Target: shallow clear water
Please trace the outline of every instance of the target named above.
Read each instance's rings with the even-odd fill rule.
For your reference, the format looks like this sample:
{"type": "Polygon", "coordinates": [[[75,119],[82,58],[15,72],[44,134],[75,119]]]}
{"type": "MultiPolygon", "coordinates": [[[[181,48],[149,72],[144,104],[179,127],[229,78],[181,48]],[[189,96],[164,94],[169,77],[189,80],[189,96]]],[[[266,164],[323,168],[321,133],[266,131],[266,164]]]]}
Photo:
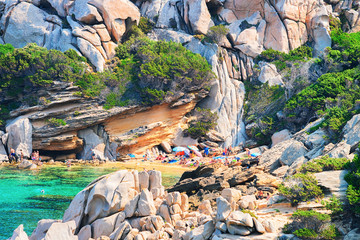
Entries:
{"type": "MultiPolygon", "coordinates": [[[[0,239],[6,239],[11,237],[13,230],[21,224],[24,224],[25,230],[29,236],[36,227],[37,223],[40,219],[61,219],[66,209],[74,196],[93,180],[102,175],[119,170],[119,167],[97,167],[80,165],[69,168],[65,166],[44,166],[40,169],[34,170],[18,170],[13,166],[0,167],[0,239]]],[[[174,184],[179,177],[163,174],[163,184],[168,186],[174,184]]]]}

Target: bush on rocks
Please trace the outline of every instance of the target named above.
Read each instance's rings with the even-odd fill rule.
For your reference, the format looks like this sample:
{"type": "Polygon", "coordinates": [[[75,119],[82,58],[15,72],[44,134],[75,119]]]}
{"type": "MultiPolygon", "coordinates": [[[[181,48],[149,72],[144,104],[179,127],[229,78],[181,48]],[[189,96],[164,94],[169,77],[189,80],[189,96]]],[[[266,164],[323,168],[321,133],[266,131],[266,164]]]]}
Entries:
{"type": "Polygon", "coordinates": [[[355,155],[354,159],[353,160],[348,166],[349,172],[345,177],[345,179],[349,185],[347,191],[347,198],[351,206],[352,212],[353,210],[356,214],[360,214],[360,159],[358,155],[355,155]]]}
{"type": "Polygon", "coordinates": [[[284,182],[279,185],[279,192],[291,201],[292,204],[295,205],[302,201],[306,201],[310,199],[323,196],[322,190],[321,190],[315,177],[310,174],[305,174],[299,173],[292,176],[286,178],[284,182]]]}
{"type": "Polygon", "coordinates": [[[306,211],[301,210],[297,210],[292,216],[291,218],[293,221],[285,226],[284,229],[285,232],[294,234],[301,239],[333,239],[336,237],[337,233],[335,226],[330,224],[331,219],[330,215],[317,212],[312,210],[306,211]]]}
{"type": "Polygon", "coordinates": [[[189,125],[188,132],[192,138],[196,139],[205,136],[207,132],[211,131],[210,130],[215,128],[217,120],[218,120],[218,116],[216,112],[214,114],[210,109],[206,109],[196,108],[195,112],[195,116],[197,116],[197,119],[190,122],[189,125]]]}
{"type": "Polygon", "coordinates": [[[301,167],[300,171],[305,173],[308,172],[318,172],[325,171],[340,170],[344,169],[346,165],[350,162],[350,160],[346,158],[332,158],[326,155],[327,156],[322,156],[321,158],[310,161],[305,164],[301,167]]]}

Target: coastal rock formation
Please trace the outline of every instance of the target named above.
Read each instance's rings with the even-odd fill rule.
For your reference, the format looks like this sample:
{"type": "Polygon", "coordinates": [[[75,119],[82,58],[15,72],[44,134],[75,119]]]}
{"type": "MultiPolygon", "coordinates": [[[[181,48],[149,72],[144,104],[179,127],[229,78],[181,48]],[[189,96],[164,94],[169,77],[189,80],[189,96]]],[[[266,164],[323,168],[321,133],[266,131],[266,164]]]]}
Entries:
{"type": "Polygon", "coordinates": [[[7,142],[8,150],[10,153],[10,149],[14,149],[16,154],[20,156],[22,153],[24,157],[30,157],[30,156],[32,152],[32,126],[28,118],[25,118],[19,117],[8,123],[6,127],[6,132],[8,133],[7,142]]]}
{"type": "MultiPolygon", "coordinates": [[[[245,126],[243,120],[245,89],[243,81],[248,80],[253,76],[254,58],[264,50],[271,49],[287,52],[308,42],[314,49],[314,54],[319,54],[330,45],[328,11],[323,1],[317,0],[295,1],[237,1],[227,0],[219,4],[202,0],[180,1],[136,1],[122,0],[116,2],[112,0],[42,1],[26,1],[4,2],[0,11],[1,21],[1,41],[12,44],[16,47],[22,47],[26,44],[32,42],[50,49],[64,50],[73,49],[87,58],[98,71],[104,70],[105,61],[114,57],[114,49],[134,24],[139,23],[140,16],[147,17],[153,21],[155,28],[148,34],[152,39],[180,42],[190,50],[206,57],[218,79],[212,83],[209,96],[200,105],[218,113],[219,118],[216,130],[225,137],[220,146],[238,145],[246,141],[245,126]],[[206,34],[212,26],[226,23],[230,33],[217,44],[205,43],[199,40],[197,35],[206,34]],[[219,17],[219,21],[212,22],[211,14],[219,17]]],[[[28,117],[34,127],[33,142],[34,149],[50,151],[60,151],[60,144],[64,150],[69,150],[79,153],[78,157],[87,157],[92,146],[85,144],[75,131],[101,124],[107,119],[118,114],[120,110],[113,110],[109,113],[93,108],[88,113],[96,116],[95,120],[85,119],[81,127],[68,128],[72,121],[70,121],[65,132],[63,127],[51,129],[41,129],[44,117],[54,115],[49,113],[47,107],[36,109],[37,115],[28,117]]],[[[101,140],[105,145],[98,154],[101,158],[116,159],[114,148],[125,150],[125,148],[113,143],[115,139],[127,140],[125,146],[132,142],[143,151],[147,145],[150,149],[160,143],[133,135],[111,137],[106,126],[104,126],[110,141],[101,140]],[[138,146],[139,142],[145,142],[144,146],[138,146]]],[[[263,64],[259,80],[274,85],[282,84],[281,78],[270,64],[263,64]]],[[[162,141],[169,141],[176,129],[173,124],[161,135],[156,126],[146,134],[163,138],[162,141]]],[[[70,116],[75,106],[69,103],[81,102],[86,103],[73,95],[68,95],[66,99],[58,102],[63,104],[68,103],[67,110],[62,110],[64,115],[70,116]]],[[[128,130],[144,132],[140,125],[128,130]]],[[[24,115],[26,111],[21,111],[11,117],[24,115]]],[[[93,106],[97,103],[87,100],[88,106],[93,106]]],[[[345,8],[333,5],[333,10],[345,8]]],[[[135,147],[128,147],[126,151],[131,152],[135,147]]],[[[68,89],[69,94],[77,91],[68,89]]],[[[182,116],[189,111],[179,112],[182,116]]],[[[160,123],[152,120],[151,124],[160,123]]]]}
{"type": "Polygon", "coordinates": [[[37,1],[8,3],[0,14],[2,20],[1,29],[3,33],[2,37],[5,43],[9,43],[18,48],[23,47],[29,43],[35,43],[40,46],[43,46],[49,49],[56,49],[62,51],[73,49],[87,57],[96,68],[97,71],[103,71],[105,60],[113,57],[116,44],[131,26],[131,25],[139,22],[140,16],[139,10],[131,1],[125,0],[115,2],[110,0],[104,1],[50,1],[43,2],[37,1]]]}
{"type": "MultiPolygon", "coordinates": [[[[47,239],[51,240],[64,239],[177,239],[211,239],[222,239],[225,233],[233,238],[248,235],[252,233],[263,234],[265,240],[269,237],[268,228],[269,222],[265,219],[251,217],[249,213],[243,213],[238,206],[231,206],[231,202],[236,202],[245,197],[241,195],[241,191],[234,189],[224,189],[221,194],[216,200],[216,218],[211,207],[207,205],[208,211],[189,210],[188,196],[183,193],[176,192],[167,193],[163,192],[157,196],[152,194],[154,189],[163,188],[161,184],[161,173],[156,171],[141,172],[122,170],[101,177],[91,183],[83,190],[77,194],[66,211],[62,221],[50,220],[41,220],[29,239],[47,239]],[[141,189],[139,185],[142,181],[138,176],[147,174],[154,177],[147,178],[147,188],[141,189]]],[[[12,239],[28,239],[21,224],[14,232],[12,239]]],[[[257,199],[248,202],[257,205],[257,199]]]]}

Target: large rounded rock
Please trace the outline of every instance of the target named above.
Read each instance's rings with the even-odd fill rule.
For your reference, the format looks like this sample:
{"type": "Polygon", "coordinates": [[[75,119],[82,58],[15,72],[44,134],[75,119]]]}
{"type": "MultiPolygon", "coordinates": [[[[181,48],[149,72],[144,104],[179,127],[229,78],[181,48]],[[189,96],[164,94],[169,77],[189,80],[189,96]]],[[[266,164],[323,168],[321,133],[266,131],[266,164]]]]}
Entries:
{"type": "Polygon", "coordinates": [[[359,228],[355,228],[357,229],[354,229],[347,234],[344,238],[344,240],[355,240],[360,239],[360,230],[359,228]]]}
{"type": "Polygon", "coordinates": [[[77,194],[66,211],[63,217],[64,222],[75,220],[77,228],[78,229],[93,222],[97,219],[103,218],[118,212],[124,209],[126,204],[133,198],[134,198],[137,193],[134,189],[135,187],[134,178],[131,172],[126,170],[123,170],[107,175],[101,177],[90,184],[83,190],[77,194]]]}
{"type": "Polygon", "coordinates": [[[156,210],[151,192],[150,193],[148,189],[143,189],[140,195],[140,198],[138,202],[138,207],[137,211],[140,217],[141,216],[145,216],[154,215],[156,212],[156,210]]]}
{"type": "Polygon", "coordinates": [[[8,134],[8,139],[7,144],[9,153],[11,148],[14,149],[17,155],[20,156],[22,150],[23,155],[26,157],[30,157],[30,156],[32,152],[32,126],[28,118],[23,118],[19,117],[10,122],[6,127],[6,131],[8,134]]]}
{"type": "Polygon", "coordinates": [[[9,240],[29,240],[29,239],[25,231],[24,232],[24,227],[22,223],[21,225],[17,226],[19,227],[15,229],[12,236],[9,240]]]}
{"type": "Polygon", "coordinates": [[[34,230],[29,239],[32,240],[43,239],[45,236],[48,230],[52,224],[56,222],[60,222],[60,220],[47,219],[43,219],[39,221],[37,225],[37,228],[34,230]]]}
{"type": "Polygon", "coordinates": [[[185,0],[184,3],[184,21],[191,26],[192,29],[195,34],[206,34],[209,28],[209,25],[211,21],[211,17],[205,0],[185,0]]]}
{"type": "Polygon", "coordinates": [[[344,141],[352,147],[357,146],[357,145],[360,141],[360,114],[358,114],[354,116],[348,121],[343,129],[344,137],[344,141]]]}
{"type": "Polygon", "coordinates": [[[297,141],[293,141],[292,144],[285,149],[280,158],[280,162],[284,165],[290,166],[293,162],[297,159],[304,156],[307,152],[307,151],[303,143],[297,141]]]}
{"type": "Polygon", "coordinates": [[[277,72],[276,66],[273,64],[268,63],[264,62],[262,62],[258,65],[261,67],[260,74],[258,78],[258,79],[261,83],[265,83],[267,82],[269,86],[275,86],[279,85],[280,86],[284,85],[281,75],[277,72]]]}
{"type": "Polygon", "coordinates": [[[78,237],[74,235],[76,227],[75,221],[70,221],[65,223],[57,222],[53,223],[48,230],[45,236],[44,240],[54,240],[63,239],[74,240],[78,240],[78,237]]]}
{"type": "Polygon", "coordinates": [[[230,214],[232,209],[230,204],[226,199],[222,197],[218,197],[216,200],[217,208],[216,221],[225,221],[228,217],[230,214]]]}
{"type": "Polygon", "coordinates": [[[14,47],[19,48],[23,47],[29,43],[35,43],[40,46],[43,46],[44,42],[44,37],[50,33],[49,30],[52,24],[44,20],[48,14],[44,11],[32,4],[27,2],[21,2],[12,9],[11,14],[8,20],[7,27],[5,32],[4,37],[5,42],[13,45],[14,47]]]}
{"type": "Polygon", "coordinates": [[[228,227],[231,225],[237,225],[247,227],[253,227],[254,225],[253,220],[249,213],[244,213],[240,211],[235,211],[231,213],[226,222],[228,227]]]}
{"type": "Polygon", "coordinates": [[[291,138],[291,134],[289,130],[287,129],[283,129],[285,130],[282,130],[273,134],[271,138],[272,142],[272,147],[279,143],[290,139],[291,138]]]}

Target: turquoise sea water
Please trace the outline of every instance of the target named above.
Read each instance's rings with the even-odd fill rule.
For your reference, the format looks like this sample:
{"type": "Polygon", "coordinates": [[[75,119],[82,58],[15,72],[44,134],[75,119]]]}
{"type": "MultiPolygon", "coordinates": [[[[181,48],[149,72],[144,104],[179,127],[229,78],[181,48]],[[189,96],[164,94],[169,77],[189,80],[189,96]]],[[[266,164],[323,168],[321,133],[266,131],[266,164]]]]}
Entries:
{"type": "MultiPolygon", "coordinates": [[[[6,239],[11,237],[13,230],[23,223],[24,227],[29,236],[36,227],[37,223],[40,219],[61,219],[65,210],[66,210],[73,197],[93,180],[102,175],[119,170],[119,167],[97,167],[80,165],[69,168],[65,166],[44,166],[40,169],[32,170],[19,170],[12,166],[0,167],[0,239],[6,239]]],[[[165,186],[176,182],[178,178],[171,176],[163,175],[163,180],[165,186]]]]}

